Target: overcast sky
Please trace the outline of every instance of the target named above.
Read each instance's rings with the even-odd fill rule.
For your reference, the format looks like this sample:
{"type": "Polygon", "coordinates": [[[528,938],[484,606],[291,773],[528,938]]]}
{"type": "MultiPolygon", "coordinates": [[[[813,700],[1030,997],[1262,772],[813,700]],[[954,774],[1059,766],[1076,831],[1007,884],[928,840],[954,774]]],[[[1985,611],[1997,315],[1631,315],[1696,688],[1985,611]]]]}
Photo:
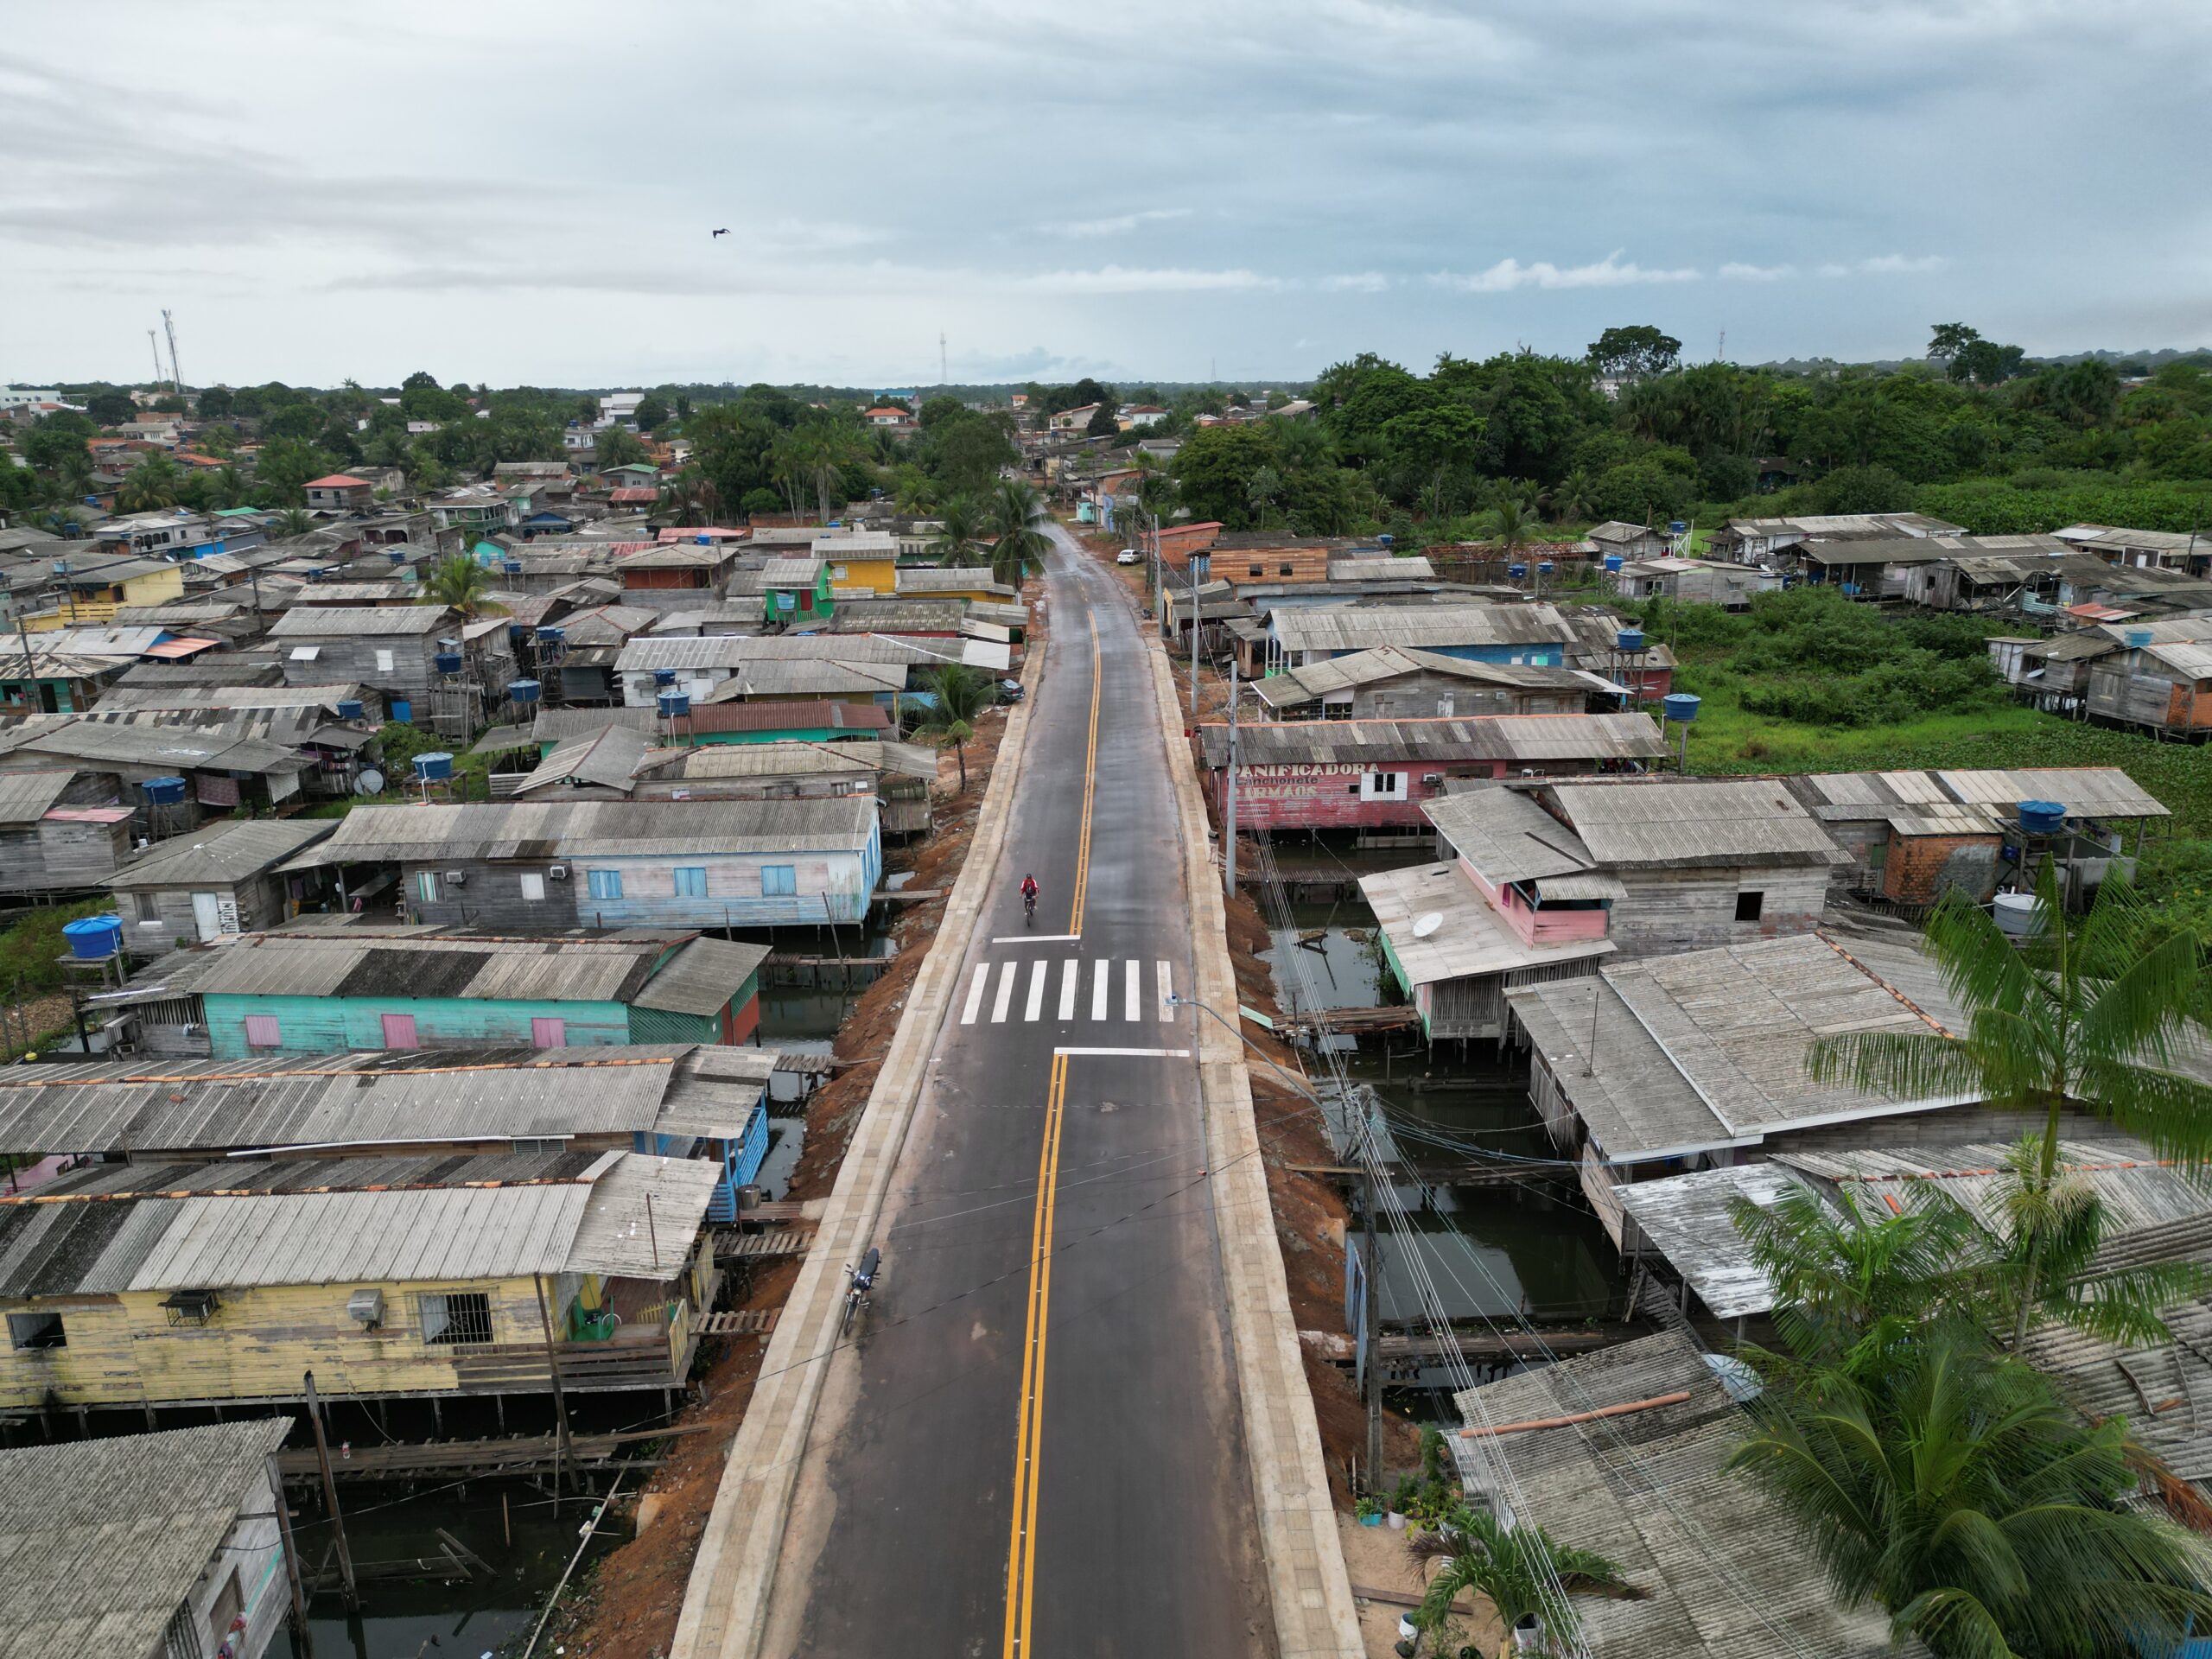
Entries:
{"type": "Polygon", "coordinates": [[[1423,368],[1441,351],[1580,350],[1608,323],[1653,321],[1681,338],[1690,359],[1809,356],[1906,356],[1953,318],[2037,352],[2212,344],[2212,191],[2202,116],[2212,93],[2212,3],[2205,0],[1489,0],[1478,5],[1347,0],[701,0],[700,3],[106,0],[15,8],[0,52],[0,379],[150,377],[146,328],[173,308],[186,381],[390,384],[418,367],[448,381],[599,385],[766,378],[883,385],[936,382],[942,331],[953,379],[1300,378],[1366,348],[1423,368]]]}

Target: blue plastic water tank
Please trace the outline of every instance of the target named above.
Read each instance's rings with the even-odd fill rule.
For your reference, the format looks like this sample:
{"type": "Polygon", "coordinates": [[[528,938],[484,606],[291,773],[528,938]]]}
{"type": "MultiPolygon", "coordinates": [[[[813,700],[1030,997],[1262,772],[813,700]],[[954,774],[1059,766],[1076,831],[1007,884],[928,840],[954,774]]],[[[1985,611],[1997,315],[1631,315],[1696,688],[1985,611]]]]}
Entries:
{"type": "Polygon", "coordinates": [[[541,684],[537,679],[525,678],[509,683],[506,691],[510,701],[520,706],[534,705],[539,702],[541,696],[541,684]]]}
{"type": "Polygon", "coordinates": [[[510,575],[518,575],[523,573],[524,566],[522,560],[510,558],[502,562],[502,569],[504,573],[510,575]]]}
{"type": "Polygon", "coordinates": [[[1668,527],[1669,532],[1672,535],[1680,535],[1688,528],[1685,521],[1675,520],[1669,522],[1668,527]]]}
{"type": "Polygon", "coordinates": [[[559,626],[540,626],[536,629],[536,639],[540,646],[562,645],[565,639],[565,630],[559,626]]]}
{"type": "Polygon", "coordinates": [[[2141,649],[2150,645],[2153,639],[2152,631],[2146,628],[2133,628],[2126,631],[2123,637],[2126,645],[2131,649],[2141,649]]]}
{"type": "Polygon", "coordinates": [[[62,930],[74,957],[86,961],[103,960],[116,955],[120,947],[122,925],[118,915],[110,914],[82,918],[65,925],[62,930]]]}
{"type": "Polygon", "coordinates": [[[453,769],[453,755],[447,752],[425,752],[416,756],[414,761],[415,773],[418,781],[428,782],[445,781],[451,779],[453,769]]]}
{"type": "Polygon", "coordinates": [[[387,556],[393,564],[398,565],[405,563],[409,555],[409,550],[404,546],[398,546],[389,550],[387,556]]]}
{"type": "Polygon", "coordinates": [[[438,674],[449,676],[460,674],[463,664],[462,654],[457,651],[441,651],[435,653],[435,665],[438,674]]]}
{"type": "Polygon", "coordinates": [[[1640,652],[1645,649],[1644,635],[1642,630],[1630,628],[1618,631],[1616,637],[1616,649],[1624,652],[1640,652]]]}
{"type": "Polygon", "coordinates": [[[714,543],[714,538],[708,536],[701,536],[695,538],[697,544],[703,546],[712,546],[714,543]]]}
{"type": "Polygon", "coordinates": [[[652,671],[655,686],[663,688],[674,686],[677,677],[677,671],[671,668],[656,668],[652,671]]]}
{"type": "Polygon", "coordinates": [[[180,804],[186,799],[187,782],[181,775],[148,779],[143,786],[149,804],[164,805],[180,804]]]}
{"type": "Polygon", "coordinates": [[[1625,563],[1624,556],[1617,554],[1607,554],[1603,558],[1603,569],[1609,573],[1618,573],[1623,568],[1625,563]]]}
{"type": "Polygon", "coordinates": [[[1386,549],[1395,547],[1395,537],[1389,533],[1382,533],[1376,536],[1376,540],[1378,546],[1386,549]]]}
{"type": "Polygon", "coordinates": [[[1510,579],[1514,580],[1524,579],[1529,572],[1526,563],[1514,563],[1508,565],[1507,573],[1510,579]]]}
{"type": "Polygon", "coordinates": [[[1840,590],[1847,597],[1856,596],[1861,590],[1859,583],[1846,581],[1840,584],[1840,590]]]}
{"type": "Polygon", "coordinates": [[[671,719],[681,717],[689,715],[691,699],[687,692],[669,690],[658,694],[658,708],[661,716],[671,719]]]}
{"type": "Polygon", "coordinates": [[[2022,800],[2018,806],[2018,818],[2024,835],[2050,835],[2059,833],[2063,829],[2066,814],[2063,804],[2040,800],[2022,800]]]}
{"type": "Polygon", "coordinates": [[[1662,699],[1663,716],[1669,721],[1679,723],[1689,723],[1696,719],[1702,700],[1695,694],[1673,693],[1662,699]]]}
{"type": "Polygon", "coordinates": [[[359,699],[340,699],[336,705],[336,712],[339,719],[347,721],[365,719],[365,703],[359,699]]]}
{"type": "Polygon", "coordinates": [[[1554,573],[1555,568],[1554,562],[1548,560],[1541,560],[1537,563],[1536,569],[1539,575],[1549,575],[1554,573]]]}

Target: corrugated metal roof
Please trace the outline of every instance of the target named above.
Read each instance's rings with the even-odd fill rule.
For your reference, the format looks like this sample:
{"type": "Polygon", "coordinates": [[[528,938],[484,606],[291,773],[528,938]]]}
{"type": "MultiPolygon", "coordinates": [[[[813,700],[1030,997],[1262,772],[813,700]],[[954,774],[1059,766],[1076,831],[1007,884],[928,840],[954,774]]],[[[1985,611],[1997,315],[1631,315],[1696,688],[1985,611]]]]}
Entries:
{"type": "Polygon", "coordinates": [[[471,860],[553,860],[570,857],[859,850],[867,845],[874,823],[875,802],[867,796],[764,801],[597,802],[397,805],[356,808],[340,822],[335,834],[286,867],[299,869],[363,860],[430,862],[471,860]]]}
{"type": "Polygon", "coordinates": [[[1009,602],[1020,600],[1017,588],[994,581],[988,567],[925,567],[899,566],[896,572],[896,592],[899,596],[957,592],[990,594],[1009,602]]]}
{"type": "Polygon", "coordinates": [[[768,946],[702,935],[683,945],[651,976],[631,1000],[635,1007],[709,1017],[715,1015],[727,1007],[769,955],[768,946]]]}
{"type": "Polygon", "coordinates": [[[1962,803],[2013,810],[2024,800],[2056,801],[2065,806],[2070,817],[2145,817],[2170,816],[2170,810],[2119,767],[2057,768],[1937,772],[1935,775],[1949,795],[1962,803]]]}
{"type": "Polygon", "coordinates": [[[416,1052],[372,1052],[283,1060],[101,1064],[0,1070],[0,1127],[6,1144],[22,1151],[137,1153],[485,1137],[542,1138],[578,1134],[655,1132],[732,1135],[741,1132],[773,1065],[769,1050],[671,1046],[613,1046],[556,1050],[481,1050],[442,1056],[416,1052]]]}
{"type": "Polygon", "coordinates": [[[1669,779],[1614,783],[1562,782],[1549,786],[1559,805],[1598,863],[1611,867],[1647,865],[1677,867],[1750,864],[1834,864],[1847,860],[1808,811],[1779,782],[1669,779]]]}
{"type": "Polygon", "coordinates": [[[147,724],[126,723],[86,715],[66,715],[29,719],[0,734],[0,752],[18,755],[38,755],[91,763],[104,761],[185,771],[233,771],[258,774],[301,771],[309,763],[292,748],[258,739],[228,735],[194,725],[166,722],[147,724]]]}
{"type": "Polygon", "coordinates": [[[830,773],[876,774],[889,772],[934,779],[937,774],[936,755],[926,748],[910,743],[862,739],[828,741],[781,741],[757,743],[704,745],[677,751],[672,765],[654,766],[656,777],[692,779],[798,777],[830,773]]]}
{"type": "Polygon", "coordinates": [[[219,820],[189,833],[157,843],[120,867],[104,886],[125,890],[194,887],[212,882],[225,886],[265,871],[323,838],[336,826],[333,820],[219,820]]]}
{"type": "Polygon", "coordinates": [[[1577,940],[1551,946],[1532,946],[1515,933],[1483,898],[1455,862],[1414,867],[1361,878],[1360,886],[1398,962],[1412,984],[1420,985],[1458,978],[1584,961],[1611,954],[1617,947],[1605,939],[1577,940]],[[1440,923],[1424,936],[1416,932],[1416,923],[1433,914],[1440,923]]]}
{"type": "Polygon", "coordinates": [[[579,784],[629,791],[644,761],[648,747],[645,734],[631,727],[611,724],[594,733],[561,743],[511,790],[518,798],[579,784]]]}
{"type": "Polygon", "coordinates": [[[1467,1426],[1570,1421],[1484,1440],[1481,1455],[1460,1461],[1478,1477],[1497,1459],[1510,1466],[1516,1490],[1496,1495],[1560,1539],[1614,1560],[1641,1593],[1638,1599],[1576,1598],[1583,1647],[1597,1659],[1767,1659],[1789,1651],[1836,1659],[1927,1659],[1916,1643],[1891,1647],[1887,1615],[1873,1606],[1847,1610],[1830,1589],[1813,1542],[1772,1497],[1727,1466],[1754,1421],[1730,1396],[1691,1339],[1669,1332],[1576,1357],[1459,1394],[1456,1405],[1467,1426]],[[1574,1418],[1591,1410],[1653,1401],[1679,1392],[1689,1398],[1612,1416],[1599,1433],[1574,1418]]]}
{"type": "Polygon", "coordinates": [[[429,634],[457,630],[460,618],[448,607],[432,603],[410,607],[293,607],[271,624],[266,636],[272,639],[324,639],[429,634]]]}
{"type": "Polygon", "coordinates": [[[1423,804],[1423,812],[1458,853],[1494,885],[1580,873],[1592,869],[1596,861],[1580,839],[1527,795],[1499,785],[1471,788],[1423,804]]]}
{"type": "Polygon", "coordinates": [[[750,697],[830,697],[868,696],[901,690],[906,686],[907,670],[903,664],[827,659],[779,660],[747,659],[737,664],[728,678],[713,689],[705,701],[710,703],[734,701],[750,697]]]}
{"type": "Polygon", "coordinates": [[[1770,1281],[1755,1262],[1729,1211],[1738,1196],[1768,1209],[1783,1194],[1803,1185],[1781,1163],[1764,1162],[1726,1166],[1650,1180],[1615,1185],[1611,1191],[1647,1243],[1676,1270],[1714,1317],[1726,1319],[1769,1312],[1774,1300],[1770,1281]]]}
{"type": "Polygon", "coordinates": [[[1269,612],[1269,626],[1285,652],[1355,651],[1390,646],[1423,648],[1569,643],[1574,636],[1573,628],[1553,605],[1534,603],[1465,605],[1281,607],[1269,612]]]}
{"type": "Polygon", "coordinates": [[[76,774],[74,770],[62,769],[0,772],[0,825],[19,827],[36,823],[59,799],[76,774]]]}
{"type": "Polygon", "coordinates": [[[424,938],[399,942],[334,930],[310,934],[270,933],[250,936],[215,951],[197,973],[193,988],[197,994],[392,999],[419,997],[576,1001],[625,1001],[644,984],[664,947],[660,942],[574,939],[543,940],[424,938]]]}
{"type": "Polygon", "coordinates": [[[0,1451],[0,1593],[12,1610],[0,1643],[4,1659],[52,1659],[58,1656],[143,1656],[159,1651],[170,1619],[194,1592],[241,1514],[267,1491],[266,1460],[286,1440],[293,1420],[282,1416],[0,1451]]]}

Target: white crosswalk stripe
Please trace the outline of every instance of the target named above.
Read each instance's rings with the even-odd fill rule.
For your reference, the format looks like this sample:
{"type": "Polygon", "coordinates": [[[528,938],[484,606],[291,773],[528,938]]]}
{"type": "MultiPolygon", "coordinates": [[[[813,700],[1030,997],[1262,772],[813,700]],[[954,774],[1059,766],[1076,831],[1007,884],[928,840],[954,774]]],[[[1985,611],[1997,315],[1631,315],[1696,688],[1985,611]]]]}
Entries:
{"type": "MultiPolygon", "coordinates": [[[[1142,960],[1068,957],[1058,962],[1057,996],[1050,995],[1054,967],[1050,959],[976,963],[973,969],[959,1021],[969,1027],[985,1021],[985,1007],[988,1006],[988,1023],[1077,1023],[1084,1011],[1081,995],[1086,967],[1090,975],[1089,1020],[1092,1021],[1142,1022],[1146,1019],[1147,965],[1142,960]],[[1116,1008],[1113,989],[1118,969],[1122,993],[1119,1008],[1116,1008]]],[[[1173,963],[1161,959],[1152,963],[1154,1014],[1160,1023],[1173,1023],[1177,1012],[1167,1004],[1173,989],[1173,963]]]]}

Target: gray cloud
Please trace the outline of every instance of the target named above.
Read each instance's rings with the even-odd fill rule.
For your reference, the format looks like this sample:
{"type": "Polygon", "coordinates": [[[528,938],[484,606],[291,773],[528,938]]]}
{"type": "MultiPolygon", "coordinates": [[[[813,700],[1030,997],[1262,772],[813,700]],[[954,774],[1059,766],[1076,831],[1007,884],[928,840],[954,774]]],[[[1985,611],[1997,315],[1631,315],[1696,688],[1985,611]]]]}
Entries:
{"type": "Polygon", "coordinates": [[[2140,95],[2147,64],[2196,91],[2212,57],[2212,9],[2198,0],[1800,0],[1748,22],[1740,1],[1494,0],[1478,12],[1451,0],[1134,0],[1105,12],[983,0],[826,0],[775,9],[676,0],[634,41],[596,15],[505,1],[387,0],[367,30],[315,8],[118,0],[96,10],[22,7],[0,58],[0,93],[20,138],[0,179],[0,312],[15,319],[0,376],[137,375],[154,306],[175,306],[200,373],[227,379],[391,380],[422,365],[478,378],[607,384],[646,374],[929,381],[943,331],[959,373],[1078,373],[1300,375],[1365,348],[1414,363],[1529,344],[1577,351],[1608,323],[1646,321],[1745,356],[1897,354],[1947,316],[2038,350],[2212,340],[2212,203],[2200,188],[2192,100],[2140,95]],[[871,92],[823,79],[859,42],[899,75],[871,92]],[[2127,108],[2087,143],[2068,110],[2127,108]],[[2119,238],[2123,263],[2050,256],[2119,238]]]}

